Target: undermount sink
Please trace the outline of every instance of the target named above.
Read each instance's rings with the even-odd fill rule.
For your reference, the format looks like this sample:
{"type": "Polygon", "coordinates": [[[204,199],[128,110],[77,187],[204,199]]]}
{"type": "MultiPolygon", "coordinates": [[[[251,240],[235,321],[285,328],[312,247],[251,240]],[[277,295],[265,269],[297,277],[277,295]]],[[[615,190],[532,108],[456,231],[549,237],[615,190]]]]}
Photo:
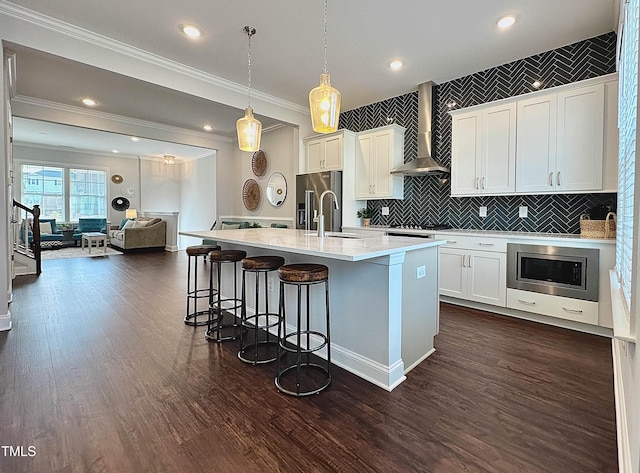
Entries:
{"type": "MultiPolygon", "coordinates": [[[[359,239],[362,237],[361,236],[355,233],[339,232],[325,232],[325,237],[347,238],[354,239],[359,239]]],[[[306,233],[303,235],[308,236],[313,236],[318,237],[317,232],[313,232],[311,233],[306,233]]]]}

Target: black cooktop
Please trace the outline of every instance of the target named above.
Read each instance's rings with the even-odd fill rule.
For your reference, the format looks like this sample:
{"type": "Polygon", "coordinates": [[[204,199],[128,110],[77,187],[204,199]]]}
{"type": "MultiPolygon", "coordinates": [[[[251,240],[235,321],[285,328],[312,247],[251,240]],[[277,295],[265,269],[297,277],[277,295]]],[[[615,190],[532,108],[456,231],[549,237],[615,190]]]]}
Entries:
{"type": "Polygon", "coordinates": [[[449,229],[452,227],[448,224],[436,223],[426,223],[422,224],[392,224],[390,228],[407,229],[430,230],[438,230],[449,229]]]}

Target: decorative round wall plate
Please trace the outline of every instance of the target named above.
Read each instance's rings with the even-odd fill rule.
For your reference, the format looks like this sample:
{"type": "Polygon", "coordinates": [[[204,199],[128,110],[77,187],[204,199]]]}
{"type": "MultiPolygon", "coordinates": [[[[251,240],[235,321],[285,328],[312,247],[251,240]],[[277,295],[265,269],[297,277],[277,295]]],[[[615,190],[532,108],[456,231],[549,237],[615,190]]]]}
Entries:
{"type": "Polygon", "coordinates": [[[260,190],[257,182],[253,179],[249,179],[244,182],[242,193],[242,197],[244,206],[249,210],[252,211],[257,209],[259,205],[260,201],[260,190]]]}
{"type": "Polygon", "coordinates": [[[124,197],[115,197],[111,202],[111,207],[117,211],[124,211],[128,209],[130,207],[130,203],[128,199],[124,197]]]}
{"type": "Polygon", "coordinates": [[[136,188],[132,186],[123,186],[122,189],[122,193],[124,196],[128,196],[130,197],[136,194],[136,188]]]}
{"type": "Polygon", "coordinates": [[[263,150],[258,150],[253,154],[252,161],[252,170],[255,176],[261,177],[265,175],[267,167],[267,159],[265,154],[263,150]]]}
{"type": "Polygon", "coordinates": [[[123,182],[123,178],[121,175],[115,174],[111,177],[112,182],[116,184],[120,184],[123,182]]]}

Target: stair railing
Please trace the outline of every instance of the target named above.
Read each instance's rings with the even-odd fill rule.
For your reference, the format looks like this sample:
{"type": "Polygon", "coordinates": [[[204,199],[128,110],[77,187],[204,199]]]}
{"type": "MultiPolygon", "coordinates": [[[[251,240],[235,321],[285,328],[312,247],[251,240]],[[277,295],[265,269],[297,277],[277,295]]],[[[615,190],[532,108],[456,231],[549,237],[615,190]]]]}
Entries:
{"type": "Polygon", "coordinates": [[[14,250],[22,253],[31,258],[35,259],[36,265],[36,274],[41,275],[41,235],[39,222],[40,210],[39,204],[30,208],[21,203],[14,200],[13,203],[14,208],[13,219],[14,223],[20,222],[19,231],[14,234],[14,250]],[[30,243],[29,238],[30,233],[32,238],[30,243]]]}

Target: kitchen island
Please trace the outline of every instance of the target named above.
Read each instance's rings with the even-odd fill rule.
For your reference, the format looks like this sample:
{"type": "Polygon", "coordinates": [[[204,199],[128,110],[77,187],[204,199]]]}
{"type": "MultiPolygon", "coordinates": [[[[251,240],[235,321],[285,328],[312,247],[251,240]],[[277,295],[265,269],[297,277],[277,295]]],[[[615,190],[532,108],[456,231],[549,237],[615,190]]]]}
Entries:
{"type": "MultiPolygon", "coordinates": [[[[329,266],[332,362],[357,375],[389,391],[406,379],[405,374],[434,352],[433,338],[438,332],[439,303],[438,299],[439,247],[444,241],[395,237],[378,234],[350,237],[338,233],[324,238],[300,230],[266,228],[250,229],[179,232],[184,236],[215,240],[225,249],[238,249],[246,251],[249,256],[274,255],[285,257],[286,264],[301,263],[314,263],[329,266]]],[[[312,324],[317,323],[323,326],[323,298],[312,292],[312,324]]],[[[274,272],[270,299],[276,308],[278,303],[278,279],[274,272]]],[[[287,307],[288,324],[294,323],[295,307],[287,307]]],[[[255,305],[252,297],[248,296],[248,313],[252,312],[255,305]]],[[[232,279],[233,274],[230,268],[221,276],[232,279]]],[[[223,290],[233,285],[223,283],[223,290]]]]}

